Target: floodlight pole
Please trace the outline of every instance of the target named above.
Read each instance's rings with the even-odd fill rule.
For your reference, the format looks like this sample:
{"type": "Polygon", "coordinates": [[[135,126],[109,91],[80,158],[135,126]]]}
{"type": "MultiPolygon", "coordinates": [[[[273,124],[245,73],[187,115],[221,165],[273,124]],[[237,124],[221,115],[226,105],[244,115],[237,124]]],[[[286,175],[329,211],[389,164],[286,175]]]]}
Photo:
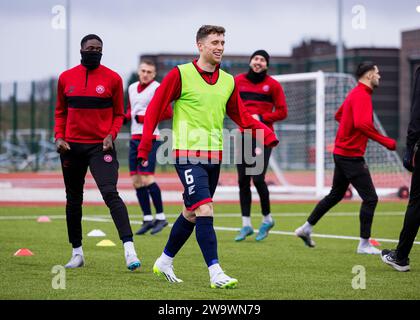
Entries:
{"type": "Polygon", "coordinates": [[[69,69],[70,67],[70,4],[71,0],[66,0],[66,69],[69,69]]]}
{"type": "Polygon", "coordinates": [[[338,27],[337,52],[338,70],[336,70],[340,73],[344,73],[344,55],[343,34],[343,26],[342,22],[343,18],[343,0],[337,0],[338,16],[337,14],[338,20],[338,27]]]}

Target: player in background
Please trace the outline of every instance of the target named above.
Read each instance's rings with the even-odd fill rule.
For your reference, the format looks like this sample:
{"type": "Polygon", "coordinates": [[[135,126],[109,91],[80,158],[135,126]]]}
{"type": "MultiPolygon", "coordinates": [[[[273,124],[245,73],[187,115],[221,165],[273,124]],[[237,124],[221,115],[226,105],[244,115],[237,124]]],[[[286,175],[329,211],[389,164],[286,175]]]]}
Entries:
{"type": "Polygon", "coordinates": [[[213,210],[212,199],[218,183],[223,145],[223,122],[226,114],[241,127],[251,129],[255,135],[257,129],[264,131],[264,145],[273,146],[279,144],[273,132],[263,124],[255,119],[247,112],[240,99],[239,92],[235,86],[234,77],[220,69],[225,43],[225,28],[218,26],[204,25],[197,31],[196,42],[200,55],[198,60],[178,66],[171,70],[163,80],[151,102],[146,113],[143,135],[138,151],[138,156],[147,166],[147,159],[152,147],[152,134],[160,118],[170,102],[175,101],[173,121],[173,150],[176,160],[175,168],[184,187],[184,210],[173,225],[166,245],[161,255],[156,261],[153,267],[154,274],[162,275],[170,282],[182,282],[173,272],[173,259],[186,242],[195,228],[197,241],[207,265],[210,277],[210,287],[215,288],[231,288],[236,287],[238,280],[225,274],[220,265],[218,259],[216,234],[213,225],[213,210]]]}
{"type": "Polygon", "coordinates": [[[339,123],[333,154],[335,165],[332,188],[329,194],[318,203],[305,224],[295,230],[295,234],[302,239],[307,246],[314,248],[315,244],[311,237],[312,229],[329,210],[342,200],[350,183],[354,186],[363,201],[360,210],[360,241],[356,253],[365,254],[380,254],[381,251],[370,244],[371,229],[375,210],[378,200],[368,167],[364,159],[368,139],[372,139],[390,150],[396,150],[396,141],[380,134],[374,126],[373,117],[372,94],[379,85],[380,76],[378,67],[373,62],[363,62],[358,67],[356,73],[358,84],[349,94],[337,112],[335,118],[339,123]]]}
{"type": "MultiPolygon", "coordinates": [[[[129,86],[128,91],[129,99],[125,118],[127,122],[131,121],[131,138],[129,148],[129,166],[131,179],[137,195],[138,201],[143,212],[143,226],[135,233],[140,236],[151,230],[151,234],[155,234],[161,231],[164,227],[168,225],[164,212],[160,187],[155,181],[156,154],[160,144],[158,127],[153,133],[152,151],[149,153],[148,162],[148,166],[144,167],[137,161],[137,149],[141,140],[143,129],[144,117],[148,106],[156,90],[160,84],[154,80],[156,76],[156,66],[154,62],[150,60],[141,60],[137,71],[139,80],[129,86]],[[150,198],[152,199],[156,212],[155,221],[153,218],[150,203],[150,198]]],[[[162,120],[168,119],[172,117],[172,108],[169,106],[166,110],[167,114],[163,115],[162,120]]]]}
{"type": "Polygon", "coordinates": [[[134,270],[140,267],[140,262],[134,248],[132,231],[126,206],[119,196],[117,189],[118,171],[119,165],[113,141],[115,140],[124,120],[123,86],[121,77],[115,72],[100,64],[103,44],[101,39],[96,35],[91,34],[84,37],[81,41],[81,64],[62,73],[59,78],[57,92],[57,101],[55,113],[55,136],[57,150],[60,154],[66,193],[66,217],[69,241],[72,245],[73,249],[72,257],[65,267],[70,268],[82,267],[84,263],[84,256],[82,248],[82,215],[83,189],[88,167],[94,179],[110,212],[124,246],[127,269],[134,270]]]}
{"type": "MultiPolygon", "coordinates": [[[[273,131],[273,122],[284,120],[287,116],[287,108],[286,99],[281,84],[267,74],[270,56],[265,50],[256,50],[250,58],[250,68],[248,73],[241,74],[235,77],[235,84],[239,91],[242,100],[249,113],[257,120],[265,124],[273,131]]],[[[261,211],[263,219],[255,240],[260,241],[267,237],[270,229],[274,226],[274,221],[271,215],[269,192],[265,179],[265,176],[268,166],[272,148],[265,146],[261,146],[254,137],[252,141],[253,156],[261,158],[259,161],[264,161],[264,165],[263,172],[255,174],[247,174],[247,169],[251,171],[254,168],[245,161],[244,148],[242,148],[240,156],[241,160],[237,165],[239,190],[242,219],[242,227],[238,235],[236,236],[235,241],[243,241],[248,236],[252,235],[254,232],[251,222],[251,207],[252,201],[251,184],[251,177],[260,198],[261,211]]],[[[240,138],[244,143],[244,133],[241,129],[240,138]]]]}
{"type": "Polygon", "coordinates": [[[406,142],[406,149],[403,162],[406,169],[413,173],[412,175],[409,200],[402,229],[400,235],[398,244],[396,250],[383,250],[381,256],[383,261],[397,270],[403,272],[410,270],[409,260],[409,256],[420,227],[420,157],[419,153],[420,137],[420,67],[415,72],[410,121],[409,123],[406,142]]]}

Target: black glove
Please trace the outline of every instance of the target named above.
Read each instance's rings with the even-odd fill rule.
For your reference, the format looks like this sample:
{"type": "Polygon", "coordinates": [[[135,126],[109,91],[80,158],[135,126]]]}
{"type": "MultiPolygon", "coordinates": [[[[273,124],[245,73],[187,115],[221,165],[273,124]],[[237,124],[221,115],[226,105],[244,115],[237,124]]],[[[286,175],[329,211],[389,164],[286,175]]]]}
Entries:
{"type": "Polygon", "coordinates": [[[413,172],[414,170],[414,157],[415,153],[413,148],[411,147],[407,147],[403,158],[403,165],[408,171],[413,172]]]}

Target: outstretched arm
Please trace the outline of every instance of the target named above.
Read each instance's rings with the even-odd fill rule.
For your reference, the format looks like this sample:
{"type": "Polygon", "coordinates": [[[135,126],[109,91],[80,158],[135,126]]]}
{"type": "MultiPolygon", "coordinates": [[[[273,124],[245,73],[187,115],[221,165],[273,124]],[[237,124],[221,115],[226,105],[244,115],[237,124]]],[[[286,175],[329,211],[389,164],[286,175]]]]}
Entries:
{"type": "Polygon", "coordinates": [[[252,129],[252,134],[255,138],[257,129],[264,131],[264,139],[263,143],[267,146],[272,147],[276,146],[279,142],[276,137],[273,131],[261,122],[253,118],[248,112],[244,106],[236,86],[227,104],[227,113],[230,118],[239,126],[244,129],[252,129]]]}

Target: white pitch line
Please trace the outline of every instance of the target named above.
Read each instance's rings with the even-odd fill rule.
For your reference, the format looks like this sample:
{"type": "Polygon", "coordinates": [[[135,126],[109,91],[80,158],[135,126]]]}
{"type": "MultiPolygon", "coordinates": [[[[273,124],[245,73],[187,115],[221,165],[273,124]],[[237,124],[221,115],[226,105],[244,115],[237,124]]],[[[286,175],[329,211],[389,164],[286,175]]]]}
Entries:
{"type": "MultiPolygon", "coordinates": [[[[23,216],[0,216],[0,220],[24,220],[37,219],[41,215],[23,216]]],[[[304,213],[292,213],[286,212],[284,213],[273,213],[270,215],[277,217],[306,217],[310,215],[308,212],[304,213]]],[[[327,213],[326,216],[330,217],[355,216],[359,216],[359,212],[333,212],[331,213],[327,213]]],[[[375,216],[401,216],[405,215],[405,212],[399,211],[386,211],[384,212],[375,212],[375,216]]],[[[242,215],[239,213],[215,213],[215,218],[222,218],[239,217],[242,215]]],[[[97,218],[109,218],[111,215],[97,215],[93,216],[87,215],[82,218],[84,219],[88,217],[97,218]]],[[[65,215],[47,215],[52,219],[65,219],[65,215]]],[[[179,214],[166,214],[167,217],[171,218],[175,218],[179,216],[179,214]]],[[[254,217],[259,216],[260,215],[254,212],[254,217]]],[[[132,213],[131,217],[135,216],[132,213]]]]}
{"type": "MultiPolygon", "coordinates": [[[[359,237],[349,236],[334,235],[320,234],[313,233],[311,237],[318,238],[326,238],[348,240],[353,240],[358,241],[361,239],[359,237]]],[[[0,220],[30,220],[38,218],[40,216],[0,216],[0,220]]],[[[95,216],[86,216],[82,218],[84,221],[95,222],[113,222],[112,218],[106,218],[95,216]]],[[[281,231],[271,230],[270,234],[284,235],[291,236],[296,236],[294,232],[281,231]]],[[[214,229],[216,230],[225,231],[238,232],[241,228],[219,227],[215,226],[214,229]]],[[[374,239],[381,242],[393,243],[397,243],[400,241],[392,239],[376,238],[374,239]]],[[[50,218],[55,219],[65,219],[65,215],[51,215],[50,218]]],[[[130,224],[141,225],[142,221],[130,220],[130,224]]],[[[420,242],[416,241],[413,243],[420,246],[420,242]]],[[[172,223],[167,226],[172,227],[173,225],[172,223]]],[[[256,228],[253,232],[259,232],[256,228]]],[[[230,214],[230,216],[236,215],[240,214],[230,214]]],[[[398,211],[394,213],[399,213],[398,211]]],[[[177,214],[173,216],[178,216],[177,214]]]]}

